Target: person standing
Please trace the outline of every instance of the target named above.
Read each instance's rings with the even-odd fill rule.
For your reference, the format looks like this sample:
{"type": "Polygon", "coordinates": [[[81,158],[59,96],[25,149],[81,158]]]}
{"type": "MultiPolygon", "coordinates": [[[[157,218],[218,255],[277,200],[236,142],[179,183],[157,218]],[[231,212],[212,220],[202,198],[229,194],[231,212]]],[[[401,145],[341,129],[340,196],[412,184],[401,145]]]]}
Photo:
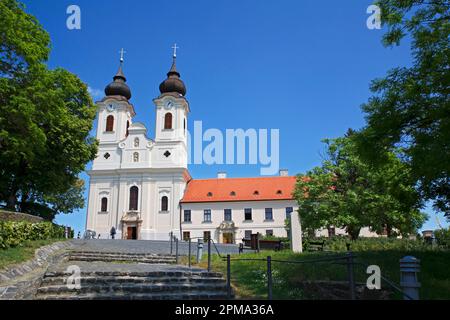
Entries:
{"type": "Polygon", "coordinates": [[[112,239],[115,239],[116,229],[115,230],[114,225],[111,229],[110,234],[112,239]]]}

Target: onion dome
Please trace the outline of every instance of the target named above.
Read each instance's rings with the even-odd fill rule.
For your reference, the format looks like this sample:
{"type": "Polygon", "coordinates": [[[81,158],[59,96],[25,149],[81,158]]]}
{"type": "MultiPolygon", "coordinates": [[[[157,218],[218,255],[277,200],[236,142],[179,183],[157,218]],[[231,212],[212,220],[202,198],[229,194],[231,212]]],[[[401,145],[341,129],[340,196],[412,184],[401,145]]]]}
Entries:
{"type": "Polygon", "coordinates": [[[131,97],[131,91],[127,84],[126,83],[126,78],[123,72],[122,67],[123,61],[121,58],[119,69],[117,73],[113,78],[114,81],[109,84],[105,89],[105,92],[106,96],[122,96],[126,98],[128,101],[131,97]]]}
{"type": "Polygon", "coordinates": [[[167,79],[162,82],[159,87],[161,94],[168,93],[177,93],[183,96],[185,96],[186,92],[186,88],[184,83],[180,78],[180,74],[176,69],[176,56],[174,53],[172,66],[170,70],[167,74],[167,79]]]}

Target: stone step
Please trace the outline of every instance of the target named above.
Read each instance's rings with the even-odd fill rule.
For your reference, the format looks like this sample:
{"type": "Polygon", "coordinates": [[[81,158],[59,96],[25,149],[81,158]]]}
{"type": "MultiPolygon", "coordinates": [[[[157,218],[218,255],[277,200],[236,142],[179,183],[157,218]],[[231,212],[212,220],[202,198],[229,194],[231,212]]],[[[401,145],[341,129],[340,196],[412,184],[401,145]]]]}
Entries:
{"type": "MultiPolygon", "coordinates": [[[[203,277],[199,276],[185,277],[128,277],[130,276],[122,277],[104,276],[100,277],[89,276],[85,277],[81,277],[80,281],[82,285],[87,284],[107,284],[111,283],[130,284],[139,284],[146,283],[150,284],[159,283],[166,283],[170,284],[177,283],[222,283],[224,280],[220,277],[203,277]]],[[[59,276],[57,277],[45,277],[42,282],[41,286],[61,285],[65,285],[67,278],[59,276]]]]}
{"type": "MultiPolygon", "coordinates": [[[[85,271],[81,270],[80,276],[85,277],[89,276],[98,278],[101,277],[144,277],[148,278],[153,277],[191,277],[195,276],[217,278],[221,278],[224,276],[218,272],[209,272],[205,270],[189,270],[168,270],[146,271],[101,271],[97,270],[93,271],[85,271]]],[[[45,278],[50,277],[65,277],[73,275],[72,273],[64,271],[49,271],[45,273],[45,278]]]]}
{"type": "MultiPolygon", "coordinates": [[[[166,292],[164,293],[131,294],[94,294],[72,295],[60,295],[50,294],[40,295],[35,298],[38,300],[223,300],[227,298],[226,292],[191,292],[187,293],[171,292],[166,292]]],[[[234,295],[230,296],[233,300],[234,295]]]]}
{"type": "Polygon", "coordinates": [[[145,253],[122,252],[110,252],[90,251],[70,251],[69,254],[72,255],[102,255],[107,256],[111,255],[116,256],[124,256],[143,257],[175,257],[175,255],[165,254],[145,253]]]}
{"type": "Polygon", "coordinates": [[[88,261],[93,262],[97,261],[110,262],[118,261],[119,262],[134,262],[138,263],[157,264],[172,264],[176,262],[176,260],[171,258],[170,259],[162,258],[141,258],[119,257],[114,257],[94,256],[69,256],[69,261],[88,261]]]}
{"type": "Polygon", "coordinates": [[[193,284],[189,283],[173,284],[162,283],[156,284],[129,284],[111,283],[106,285],[100,285],[94,284],[86,285],[82,285],[80,289],[69,289],[66,285],[42,286],[38,289],[37,294],[64,295],[71,295],[92,294],[96,293],[103,294],[119,294],[140,293],[144,294],[149,293],[156,293],[175,292],[179,293],[184,292],[226,292],[226,283],[218,284],[214,284],[197,283],[193,284]]]}

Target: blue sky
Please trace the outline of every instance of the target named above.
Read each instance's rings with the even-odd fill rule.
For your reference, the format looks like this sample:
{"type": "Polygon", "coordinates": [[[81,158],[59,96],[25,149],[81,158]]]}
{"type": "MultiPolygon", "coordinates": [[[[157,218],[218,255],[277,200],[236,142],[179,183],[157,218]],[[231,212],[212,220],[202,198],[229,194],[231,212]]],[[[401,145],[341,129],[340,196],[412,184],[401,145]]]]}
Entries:
{"type": "MultiPolygon", "coordinates": [[[[409,65],[411,61],[408,42],[399,47],[386,48],[381,45],[381,38],[385,30],[368,30],[366,9],[374,1],[366,0],[339,1],[291,0],[269,1],[247,0],[173,0],[169,1],[65,0],[26,0],[27,11],[36,16],[52,38],[52,50],[49,64],[51,68],[62,67],[76,74],[96,92],[102,92],[117,70],[120,47],[126,50],[124,70],[133,94],[131,101],[137,112],[135,120],[147,124],[150,138],[154,136],[155,117],[152,99],[159,95],[158,87],[170,68],[172,44],[176,42],[179,47],[177,65],[188,91],[187,96],[192,110],[187,124],[191,129],[195,120],[202,120],[204,128],[217,128],[223,130],[230,128],[280,129],[280,166],[289,169],[290,174],[300,173],[320,164],[323,148],[322,139],[342,136],[348,128],[358,129],[364,125],[364,116],[359,107],[370,97],[369,84],[372,79],[383,76],[392,67],[409,65]],[[81,8],[81,30],[68,30],[66,8],[73,3],[81,8]]],[[[188,168],[194,178],[215,177],[218,171],[226,171],[230,177],[258,176],[261,168],[256,165],[192,165],[188,168]]],[[[70,215],[61,215],[55,220],[59,223],[74,226],[77,232],[84,229],[86,208],[70,215]]],[[[423,229],[436,228],[436,217],[429,207],[430,219],[423,229]]],[[[445,219],[439,214],[440,221],[445,225],[445,219]]],[[[88,182],[87,174],[82,174],[83,178],[88,182]]]]}

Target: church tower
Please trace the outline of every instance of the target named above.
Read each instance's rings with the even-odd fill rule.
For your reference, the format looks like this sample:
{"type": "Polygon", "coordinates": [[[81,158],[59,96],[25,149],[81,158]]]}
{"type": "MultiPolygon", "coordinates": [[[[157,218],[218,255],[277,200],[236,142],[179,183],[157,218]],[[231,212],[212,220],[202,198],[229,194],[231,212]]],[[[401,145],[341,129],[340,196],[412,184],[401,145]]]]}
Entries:
{"type": "Polygon", "coordinates": [[[187,168],[188,153],[187,140],[187,118],[190,111],[188,102],[185,97],[186,93],[186,88],[176,67],[176,51],[177,47],[175,44],[174,49],[172,66],[167,74],[167,78],[160,85],[160,96],[153,100],[156,106],[155,142],[156,148],[155,158],[154,167],[169,167],[187,168]]]}
{"type": "Polygon", "coordinates": [[[120,155],[116,147],[117,143],[125,139],[129,133],[129,128],[132,123],[132,119],[135,115],[134,107],[129,101],[131,98],[131,91],[126,82],[126,78],[123,72],[123,51],[122,49],[119,68],[111,83],[106,86],[105,91],[105,96],[101,101],[97,103],[98,107],[98,115],[97,138],[99,141],[99,156],[94,160],[93,169],[102,168],[116,166],[120,163],[120,155]]]}
{"type": "Polygon", "coordinates": [[[135,114],[134,106],[129,102],[131,98],[131,91],[127,84],[123,69],[123,51],[122,49],[119,68],[111,83],[105,87],[105,97],[97,103],[98,113],[97,138],[99,142],[98,154],[88,174],[90,175],[88,209],[86,229],[94,231],[107,239],[112,228],[116,229],[116,238],[135,240],[168,240],[171,233],[180,236],[180,202],[190,177],[187,167],[188,158],[187,139],[187,116],[189,112],[189,104],[185,97],[186,88],[176,67],[176,50],[173,55],[173,64],[165,79],[160,86],[160,95],[154,100],[156,113],[155,139],[147,137],[147,128],[143,123],[132,121],[135,114]]]}

